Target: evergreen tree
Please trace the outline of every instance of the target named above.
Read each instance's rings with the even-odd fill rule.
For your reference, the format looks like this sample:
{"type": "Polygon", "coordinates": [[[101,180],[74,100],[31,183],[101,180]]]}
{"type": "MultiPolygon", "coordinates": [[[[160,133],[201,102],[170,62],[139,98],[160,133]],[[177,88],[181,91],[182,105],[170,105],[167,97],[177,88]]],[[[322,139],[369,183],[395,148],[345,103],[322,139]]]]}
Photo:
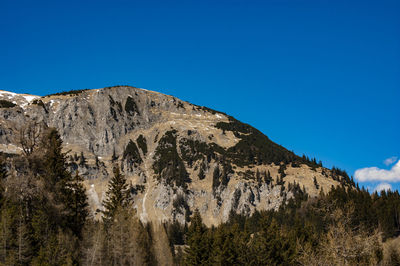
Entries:
{"type": "MultiPolygon", "coordinates": [[[[54,204],[57,209],[62,209],[62,212],[56,212],[59,220],[55,219],[62,226],[71,230],[76,236],[80,236],[84,224],[88,215],[88,204],[85,189],[82,184],[83,179],[77,173],[74,179],[67,169],[66,154],[62,152],[62,141],[58,132],[54,129],[51,128],[45,139],[47,144],[46,143],[45,163],[44,172],[45,186],[50,193],[54,193],[54,203],[49,203],[54,204]]],[[[82,153],[81,160],[84,158],[82,153]]]]}
{"type": "Polygon", "coordinates": [[[269,185],[271,183],[272,179],[271,175],[269,170],[266,172],[264,172],[264,180],[267,185],[269,185]]]}
{"type": "Polygon", "coordinates": [[[217,165],[214,169],[213,174],[213,180],[212,184],[213,192],[215,192],[215,191],[219,186],[221,182],[220,181],[220,171],[218,166],[217,165]]]}
{"type": "Polygon", "coordinates": [[[76,236],[81,237],[81,231],[83,228],[87,218],[89,214],[88,206],[88,200],[86,195],[86,191],[82,183],[83,179],[76,171],[75,177],[67,185],[69,192],[67,199],[65,203],[68,211],[68,218],[67,216],[69,226],[76,236]]]}
{"type": "Polygon", "coordinates": [[[319,185],[315,176],[314,176],[313,180],[315,188],[318,190],[319,189],[319,185]]]}
{"type": "Polygon", "coordinates": [[[203,180],[205,178],[205,174],[202,166],[200,166],[200,168],[198,176],[200,180],[203,180]]]}
{"type": "Polygon", "coordinates": [[[293,262],[295,252],[294,243],[290,243],[286,237],[282,234],[277,222],[274,218],[271,222],[264,220],[262,224],[262,231],[256,236],[252,245],[252,251],[254,255],[252,263],[255,265],[291,265],[293,262]]]}
{"type": "Polygon", "coordinates": [[[216,265],[238,265],[238,257],[239,247],[236,239],[240,236],[237,223],[229,227],[223,225],[219,226],[213,234],[212,255],[211,262],[216,265]]]}
{"type": "Polygon", "coordinates": [[[280,164],[280,166],[278,170],[279,175],[280,173],[281,180],[283,180],[283,179],[286,175],[285,171],[286,169],[286,165],[284,164],[280,164]]]}
{"type": "Polygon", "coordinates": [[[120,172],[119,167],[114,167],[113,171],[114,175],[110,180],[108,185],[108,189],[106,193],[106,200],[102,203],[105,209],[103,213],[103,218],[105,222],[109,221],[113,218],[116,211],[119,207],[124,207],[128,206],[131,200],[130,193],[127,181],[125,177],[120,172]]]}
{"type": "Polygon", "coordinates": [[[4,163],[2,158],[0,156],[0,208],[1,208],[3,200],[5,188],[4,187],[4,183],[7,176],[7,171],[4,163]]]}
{"type": "Polygon", "coordinates": [[[203,223],[201,216],[198,210],[195,210],[188,229],[187,238],[187,243],[188,247],[185,250],[185,254],[184,265],[205,265],[210,263],[209,259],[210,251],[210,245],[209,238],[207,233],[207,229],[203,223]]]}
{"type": "Polygon", "coordinates": [[[0,180],[4,180],[7,176],[7,172],[5,163],[1,157],[0,158],[0,180]]]}
{"type": "Polygon", "coordinates": [[[87,161],[82,151],[81,154],[79,158],[79,165],[82,167],[86,165],[87,161]]]}
{"type": "Polygon", "coordinates": [[[116,151],[114,146],[113,151],[113,153],[111,158],[111,162],[113,163],[117,161],[119,157],[119,156],[116,155],[116,151]]]}
{"type": "MultiPolygon", "coordinates": [[[[44,176],[46,187],[49,191],[53,191],[55,188],[55,193],[61,196],[65,191],[67,181],[68,183],[71,179],[71,175],[66,168],[67,163],[66,162],[65,153],[62,152],[62,141],[60,136],[56,129],[50,129],[46,135],[44,139],[45,152],[44,157],[44,176]]],[[[59,198],[62,199],[62,197],[59,198]]]]}
{"type": "Polygon", "coordinates": [[[262,185],[262,181],[261,176],[259,169],[257,169],[256,173],[256,177],[257,183],[259,187],[262,185]]]}

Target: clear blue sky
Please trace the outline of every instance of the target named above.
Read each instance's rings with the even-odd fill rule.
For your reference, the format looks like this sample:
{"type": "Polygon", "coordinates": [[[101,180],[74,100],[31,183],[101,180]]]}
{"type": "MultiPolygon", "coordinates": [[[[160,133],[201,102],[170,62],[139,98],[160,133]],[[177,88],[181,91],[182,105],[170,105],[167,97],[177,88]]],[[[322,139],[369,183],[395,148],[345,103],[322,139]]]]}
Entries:
{"type": "MultiPolygon", "coordinates": [[[[400,1],[324,1],[279,0],[263,1],[203,1],[44,1],[0,0],[0,89],[16,92],[43,95],[70,89],[97,88],[121,84],[126,84],[149,89],[172,95],[199,105],[204,105],[227,113],[258,128],[276,142],[299,154],[306,154],[321,160],[328,166],[335,165],[353,174],[356,169],[374,166],[391,169],[382,162],[387,158],[400,155],[399,129],[400,123],[400,1]]],[[[372,188],[377,182],[364,184],[372,188]]],[[[399,188],[398,183],[392,182],[392,187],[399,188]]]]}

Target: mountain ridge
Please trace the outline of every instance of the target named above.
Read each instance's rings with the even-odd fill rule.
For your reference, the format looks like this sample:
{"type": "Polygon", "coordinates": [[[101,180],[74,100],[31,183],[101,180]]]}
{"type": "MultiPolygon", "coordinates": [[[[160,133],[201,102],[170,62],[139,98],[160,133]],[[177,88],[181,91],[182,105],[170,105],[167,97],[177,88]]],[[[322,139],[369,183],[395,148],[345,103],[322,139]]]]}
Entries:
{"type": "Polygon", "coordinates": [[[134,207],[143,222],[175,220],[184,223],[195,209],[199,209],[207,225],[218,224],[227,220],[231,211],[250,215],[256,210],[277,209],[283,203],[292,198],[298,189],[303,189],[312,196],[341,184],[348,186],[354,185],[346,173],[335,168],[331,170],[323,167],[314,160],[299,156],[272,141],[260,131],[226,114],[206,107],[195,105],[172,96],[128,86],[116,86],[101,89],[73,91],[44,96],[22,95],[0,92],[0,100],[11,102],[14,106],[0,108],[0,151],[12,154],[22,154],[23,149],[17,139],[18,132],[26,125],[38,124],[48,127],[55,127],[60,133],[66,151],[70,151],[68,159],[69,169],[73,172],[77,171],[84,177],[93,214],[99,218],[108,179],[112,174],[112,168],[116,163],[121,167],[121,171],[129,180],[134,201],[134,207]]]}

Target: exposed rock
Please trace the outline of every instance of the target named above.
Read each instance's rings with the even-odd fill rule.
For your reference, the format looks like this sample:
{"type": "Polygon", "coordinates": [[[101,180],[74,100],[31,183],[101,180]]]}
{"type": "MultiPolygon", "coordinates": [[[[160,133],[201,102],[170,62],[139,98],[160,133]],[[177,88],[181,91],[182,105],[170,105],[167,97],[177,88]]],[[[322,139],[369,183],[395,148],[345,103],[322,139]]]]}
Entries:
{"type": "Polygon", "coordinates": [[[199,209],[207,225],[217,224],[228,219],[231,210],[250,216],[256,210],[276,209],[288,199],[295,195],[288,188],[296,183],[298,187],[303,188],[311,195],[317,195],[322,188],[326,193],[333,186],[349,181],[344,177],[333,174],[331,170],[321,167],[310,161],[299,157],[271,141],[259,131],[224,114],[213,110],[188,103],[171,96],[132,87],[119,86],[95,90],[89,90],[68,94],[41,97],[37,96],[16,94],[0,91],[0,100],[10,101],[16,105],[0,108],[0,151],[15,154],[21,154],[23,149],[19,140],[20,133],[23,128],[34,124],[55,127],[59,132],[69,156],[69,167],[72,172],[78,171],[84,178],[93,212],[98,218],[113,165],[118,164],[130,182],[134,199],[134,205],[142,221],[161,222],[167,220],[176,220],[183,223],[193,210],[199,209]],[[318,189],[314,184],[314,176],[319,183],[318,189]]]}

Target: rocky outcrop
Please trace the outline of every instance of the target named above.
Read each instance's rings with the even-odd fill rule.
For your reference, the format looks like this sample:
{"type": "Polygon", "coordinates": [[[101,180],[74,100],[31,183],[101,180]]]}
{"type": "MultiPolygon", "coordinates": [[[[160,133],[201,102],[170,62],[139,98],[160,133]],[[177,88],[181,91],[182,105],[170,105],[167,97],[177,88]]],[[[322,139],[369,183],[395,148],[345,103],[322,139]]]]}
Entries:
{"type": "Polygon", "coordinates": [[[98,215],[107,187],[107,183],[114,165],[119,165],[129,181],[134,202],[134,207],[142,221],[153,221],[176,220],[183,223],[194,209],[199,209],[207,225],[216,224],[227,220],[231,211],[250,215],[256,210],[276,209],[302,189],[314,196],[322,190],[327,191],[333,186],[348,183],[348,179],[305,158],[301,158],[270,140],[259,131],[223,113],[185,102],[171,96],[132,87],[120,86],[108,88],[66,93],[42,97],[29,95],[21,95],[0,91],[0,99],[13,104],[5,104],[0,107],[0,151],[11,154],[20,154],[24,150],[20,137],[26,127],[40,125],[58,128],[68,155],[68,161],[71,172],[78,171],[84,178],[93,212],[98,215]]]}

